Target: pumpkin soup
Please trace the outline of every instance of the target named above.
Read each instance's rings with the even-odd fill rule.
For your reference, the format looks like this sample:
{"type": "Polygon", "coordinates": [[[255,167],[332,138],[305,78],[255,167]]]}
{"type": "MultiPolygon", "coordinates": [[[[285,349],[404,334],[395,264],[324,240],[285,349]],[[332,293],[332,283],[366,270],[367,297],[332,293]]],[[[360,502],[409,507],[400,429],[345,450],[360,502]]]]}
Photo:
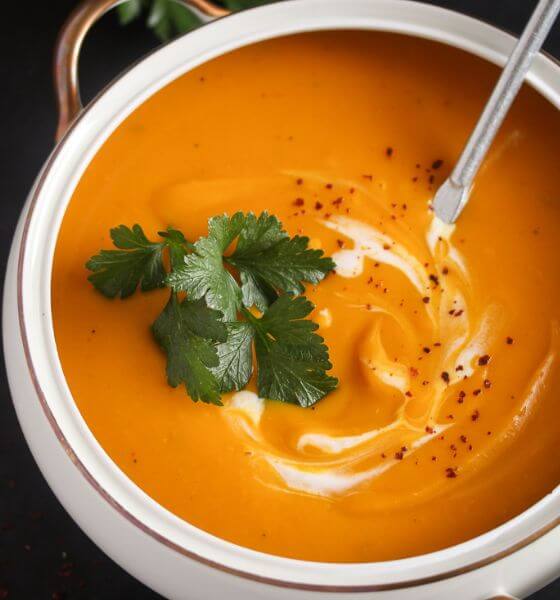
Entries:
{"type": "MultiPolygon", "coordinates": [[[[76,403],[90,429],[115,463],[146,493],[181,518],[226,540],[268,553],[308,560],[347,562],[396,559],[441,549],[489,530],[515,516],[552,490],[560,480],[560,463],[556,458],[560,440],[559,341],[560,210],[557,159],[560,148],[560,114],[531,88],[522,90],[479,175],[469,206],[454,227],[438,222],[429,207],[435,190],[449,173],[496,80],[498,69],[458,50],[402,36],[361,32],[326,32],[291,36],[246,47],[212,61],[177,79],[143,104],[108,139],[82,177],[64,217],[55,253],[52,295],[55,334],[63,370],[76,403]],[[169,289],[136,292],[124,300],[108,300],[87,282],[86,260],[111,244],[108,233],[114,226],[139,224],[150,241],[171,226],[192,242],[208,234],[208,219],[237,212],[276,215],[290,236],[308,236],[308,247],[333,260],[334,272],[314,278],[300,277],[333,366],[322,364],[328,384],[306,409],[262,392],[259,364],[247,386],[221,396],[222,407],[190,400],[183,386],[169,387],[165,373],[166,358],[149,329],[169,300],[169,289]]],[[[158,340],[169,356],[174,344],[160,333],[158,340]]],[[[266,309],[245,311],[249,321],[266,309]]]]}

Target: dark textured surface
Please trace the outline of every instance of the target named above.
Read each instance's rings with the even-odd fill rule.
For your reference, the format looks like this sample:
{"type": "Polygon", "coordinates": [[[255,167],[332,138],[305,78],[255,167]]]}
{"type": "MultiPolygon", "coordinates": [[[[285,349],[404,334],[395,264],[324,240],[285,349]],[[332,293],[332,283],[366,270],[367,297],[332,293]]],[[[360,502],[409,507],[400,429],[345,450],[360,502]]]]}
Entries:
{"type": "MultiPolygon", "coordinates": [[[[153,600],[159,597],[126,574],[89,541],[60,506],[41,476],[26,446],[12,407],[2,362],[0,369],[0,599],[116,599],[153,600]]],[[[0,39],[0,53],[2,135],[0,139],[0,266],[3,273],[13,230],[21,207],[33,180],[52,147],[56,116],[51,83],[51,54],[57,31],[75,2],[71,0],[29,0],[9,3],[11,15],[3,14],[0,39]]],[[[158,43],[139,23],[121,30],[112,15],[107,15],[88,37],[81,62],[83,96],[87,99],[135,59],[158,43]]],[[[535,3],[528,0],[442,0],[432,3],[463,11],[514,32],[518,33],[535,3]]],[[[534,596],[532,600],[560,599],[560,580],[534,596]]],[[[560,25],[557,25],[546,45],[548,51],[560,58],[560,25]]]]}

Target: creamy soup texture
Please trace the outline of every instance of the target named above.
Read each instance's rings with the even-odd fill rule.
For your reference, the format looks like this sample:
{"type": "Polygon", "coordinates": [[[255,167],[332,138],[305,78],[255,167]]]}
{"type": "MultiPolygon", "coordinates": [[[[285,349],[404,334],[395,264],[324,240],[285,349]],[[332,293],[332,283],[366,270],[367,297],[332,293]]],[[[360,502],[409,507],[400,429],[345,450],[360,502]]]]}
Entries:
{"type": "Polygon", "coordinates": [[[560,480],[560,415],[558,364],[560,311],[558,305],[560,203],[558,177],[560,114],[531,88],[522,90],[478,178],[469,206],[455,227],[436,221],[428,205],[436,188],[449,173],[495,81],[498,69],[459,51],[425,41],[380,33],[328,32],[287,37],[247,47],[213,61],[176,80],[135,111],[106,142],[84,174],[65,214],[55,256],[52,292],[55,333],[64,373],[81,414],[108,455],[138,486],[170,511],[208,532],[241,545],[274,554],[310,560],[351,562],[394,559],[437,550],[476,536],[508,520],[551,491],[560,480]],[[328,346],[340,387],[310,410],[258,398],[254,386],[225,397],[223,408],[191,402],[183,388],[172,389],[165,381],[165,357],[153,340],[149,327],[166,302],[167,290],[135,295],[123,301],[105,299],[88,284],[84,262],[101,248],[109,248],[108,230],[118,224],[141,224],[149,236],[171,224],[193,239],[206,233],[207,218],[240,210],[275,213],[291,234],[302,233],[334,259],[337,271],[305,294],[317,305],[313,315],[328,346]]]}

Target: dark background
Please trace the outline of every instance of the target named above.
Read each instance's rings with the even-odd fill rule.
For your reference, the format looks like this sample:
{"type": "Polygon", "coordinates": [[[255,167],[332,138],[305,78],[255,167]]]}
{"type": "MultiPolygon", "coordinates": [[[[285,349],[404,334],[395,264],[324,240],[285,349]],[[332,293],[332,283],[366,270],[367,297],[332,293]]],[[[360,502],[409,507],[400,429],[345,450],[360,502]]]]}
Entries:
{"type": "MultiPolygon", "coordinates": [[[[85,599],[114,599],[155,600],[160,597],[129,576],[102,553],[77,527],[59,504],[40,474],[26,446],[12,407],[2,360],[0,368],[0,599],[85,599]]],[[[18,215],[34,179],[53,146],[56,116],[51,79],[51,56],[57,31],[77,0],[2,0],[3,11],[0,27],[0,112],[2,123],[0,143],[0,269],[3,277],[9,246],[18,215]]],[[[86,101],[130,63],[158,44],[157,40],[140,21],[121,29],[114,15],[108,14],[94,29],[86,41],[81,61],[82,95],[86,101]]],[[[535,4],[535,0],[438,0],[431,3],[465,12],[518,34],[535,4]]],[[[550,53],[560,58],[560,22],[555,27],[545,46],[550,53]]],[[[560,599],[560,580],[533,596],[532,600],[560,599]]]]}

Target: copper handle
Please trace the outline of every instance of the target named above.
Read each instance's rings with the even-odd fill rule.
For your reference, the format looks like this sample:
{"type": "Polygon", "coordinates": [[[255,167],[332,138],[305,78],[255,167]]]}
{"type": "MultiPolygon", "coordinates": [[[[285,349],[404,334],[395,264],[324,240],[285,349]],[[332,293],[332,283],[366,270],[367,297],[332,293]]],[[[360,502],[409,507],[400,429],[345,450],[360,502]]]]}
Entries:
{"type": "MultiPolygon", "coordinates": [[[[55,138],[58,142],[82,109],[79,91],[77,67],[80,50],[86,34],[96,21],[108,11],[125,0],[83,0],[70,15],[61,30],[56,43],[54,55],[54,82],[59,116],[55,138]]],[[[215,18],[227,15],[229,11],[218,6],[209,0],[176,0],[199,10],[208,17],[215,18]]]]}

